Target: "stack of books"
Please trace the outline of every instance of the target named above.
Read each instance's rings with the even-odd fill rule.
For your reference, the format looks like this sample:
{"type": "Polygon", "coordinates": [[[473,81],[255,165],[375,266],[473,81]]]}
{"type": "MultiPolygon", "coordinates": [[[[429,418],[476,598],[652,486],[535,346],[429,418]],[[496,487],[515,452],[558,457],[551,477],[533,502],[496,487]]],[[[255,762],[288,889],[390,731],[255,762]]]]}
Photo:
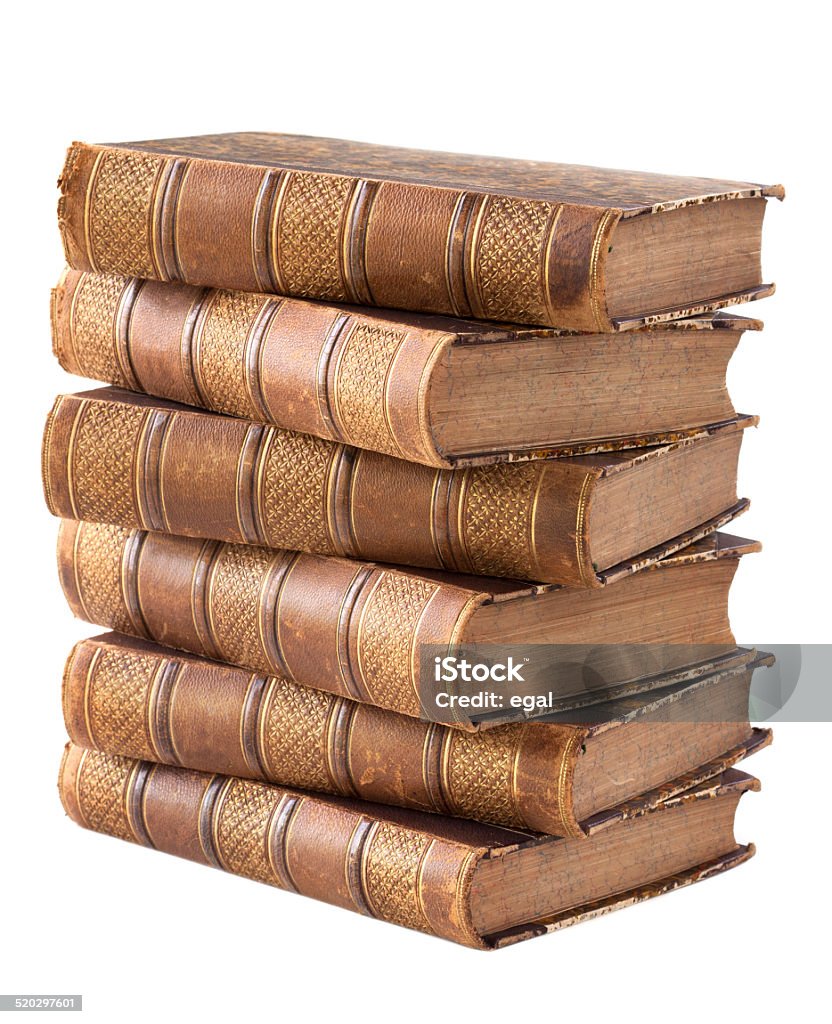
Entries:
{"type": "Polygon", "coordinates": [[[767,196],[783,197],[779,187],[407,150],[294,136],[239,134],[113,145],[72,145],[61,180],[59,222],[69,267],[52,295],[53,348],[63,368],[109,386],[56,399],[43,439],[45,501],[60,523],[59,575],[72,611],[111,632],[79,642],[67,660],[62,701],[69,738],[59,781],[65,812],[82,826],[480,949],[505,945],[696,881],[744,862],[754,849],[734,842],[732,823],[739,797],[758,782],[733,766],[771,738],[748,722],[751,673],[767,656],[737,647],[727,617],[728,589],[741,557],[759,545],[719,531],[749,505],[736,489],[739,446],[754,417],[736,414],[725,387],[725,367],[743,332],[762,324],[717,310],[771,293],[760,277],[760,237],[767,196]]]}

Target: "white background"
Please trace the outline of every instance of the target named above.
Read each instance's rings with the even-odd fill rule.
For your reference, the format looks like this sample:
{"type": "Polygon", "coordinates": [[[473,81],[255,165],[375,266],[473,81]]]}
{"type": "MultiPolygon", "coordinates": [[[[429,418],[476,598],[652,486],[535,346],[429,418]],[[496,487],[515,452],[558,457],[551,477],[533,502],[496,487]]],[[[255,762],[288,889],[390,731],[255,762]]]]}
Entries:
{"type": "Polygon", "coordinates": [[[0,558],[3,642],[0,796],[0,992],[84,993],[86,1018],[97,1021],[307,1017],[340,1021],[594,1017],[692,1020],[820,1016],[826,985],[828,890],[828,725],[778,726],[775,746],[749,763],[763,779],[763,793],[744,798],[737,838],[758,842],[757,859],[718,880],[500,953],[480,954],[82,831],[64,819],[54,786],[64,736],[59,707],[60,668],[72,642],[94,630],[70,618],[54,572],[55,525],[42,506],[38,449],[43,419],[56,392],[80,387],[51,360],[47,296],[63,265],[54,215],[56,178],[70,140],[115,141],[237,130],[273,130],[433,148],[787,184],[788,201],[769,204],[764,244],[764,274],[778,283],[778,295],[746,311],[767,321],[765,333],[746,336],[731,366],[730,383],[737,408],[762,415],[761,427],[746,438],[739,490],[755,503],[736,531],[763,539],[764,553],[744,560],[732,596],[732,622],[740,642],[829,642],[828,556],[830,333],[828,29],[812,4],[618,4],[452,3],[235,3],[19,4],[4,11],[3,97],[5,104],[0,212],[3,484],[0,558]]]}

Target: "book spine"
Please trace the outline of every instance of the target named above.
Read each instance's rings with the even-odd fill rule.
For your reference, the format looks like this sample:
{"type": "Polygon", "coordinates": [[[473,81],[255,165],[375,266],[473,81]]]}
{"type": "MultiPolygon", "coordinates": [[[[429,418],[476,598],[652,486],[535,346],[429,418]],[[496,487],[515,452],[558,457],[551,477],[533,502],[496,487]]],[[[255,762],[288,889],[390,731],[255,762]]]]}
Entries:
{"type": "Polygon", "coordinates": [[[570,460],[543,460],[451,470],[433,469],[376,453],[240,419],[153,404],[146,399],[112,398],[104,391],[98,396],[61,396],[56,401],[44,435],[43,459],[46,500],[55,516],[212,539],[461,572],[586,587],[601,585],[590,563],[589,510],[599,469],[570,460]]]}
{"type": "Polygon", "coordinates": [[[112,525],[66,521],[61,524],[58,548],[59,575],[69,604],[76,615],[101,626],[298,683],[415,717],[423,714],[419,694],[420,644],[451,645],[462,636],[469,618],[488,595],[364,563],[130,530],[112,525]]]}
{"type": "Polygon", "coordinates": [[[53,293],[53,349],[62,366],[71,373],[194,406],[270,424],[436,467],[451,465],[436,449],[426,407],[432,369],[455,337],[453,333],[409,325],[337,307],[274,296],[207,289],[68,270],[53,293]]]}
{"type": "Polygon", "coordinates": [[[60,183],[59,219],[67,260],[75,269],[149,279],[423,311],[488,320],[536,324],[586,331],[613,331],[605,299],[605,268],[609,240],[621,211],[406,182],[369,180],[350,176],[75,144],[69,151],[60,183]]]}
{"type": "Polygon", "coordinates": [[[572,786],[575,764],[587,731],[582,728],[539,723],[533,728],[526,723],[473,733],[421,721],[305,687],[282,677],[271,677],[203,660],[191,659],[152,645],[135,646],[117,639],[84,640],[75,647],[66,664],[63,687],[64,718],[70,739],[79,746],[200,771],[216,772],[425,811],[430,811],[561,836],[583,836],[573,812],[572,786]]]}
{"type": "Polygon", "coordinates": [[[437,837],[364,813],[362,808],[248,780],[200,773],[91,751],[68,744],[61,765],[58,788],[66,814],[82,827],[188,859],[370,916],[478,948],[485,948],[471,922],[468,897],[477,861],[486,851],[437,837]]]}

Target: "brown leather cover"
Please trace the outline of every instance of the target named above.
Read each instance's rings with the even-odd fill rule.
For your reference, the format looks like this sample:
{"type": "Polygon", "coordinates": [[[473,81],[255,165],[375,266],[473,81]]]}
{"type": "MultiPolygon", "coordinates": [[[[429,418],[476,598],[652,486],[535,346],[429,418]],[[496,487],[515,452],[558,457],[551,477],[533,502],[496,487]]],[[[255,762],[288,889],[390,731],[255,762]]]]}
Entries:
{"type": "MultiPolygon", "coordinates": [[[[436,467],[490,463],[541,454],[527,451],[472,455],[440,449],[433,419],[432,386],[456,346],[507,346],[534,338],[554,339],[565,334],[552,329],[506,327],[447,318],[384,313],[266,295],[214,290],[67,270],[52,293],[53,348],[61,364],[68,372],[167,399],[277,426],[436,467]]],[[[694,434],[707,417],[671,422],[671,430],[644,438],[643,423],[634,423],[632,436],[552,437],[541,440],[547,454],[637,446],[694,434]]],[[[721,314],[663,324],[659,330],[698,336],[706,346],[713,330],[740,332],[761,327],[760,321],[721,314]]],[[[611,336],[588,335],[586,346],[618,344],[611,336]]],[[[647,328],[628,333],[630,344],[657,331],[647,328]]]]}
{"type": "MultiPolygon", "coordinates": [[[[419,644],[464,644],[469,621],[486,603],[528,599],[558,588],[412,571],[353,561],[130,530],[120,526],[64,520],[61,525],[58,544],[59,575],[68,602],[76,616],[105,627],[263,673],[279,675],[310,687],[419,718],[419,644]]],[[[759,545],[717,534],[647,571],[678,571],[680,586],[684,586],[685,565],[722,558],[733,559],[759,545]]],[[[690,635],[675,642],[702,643],[692,622],[690,635]]]]}
{"type": "MultiPolygon", "coordinates": [[[[534,921],[503,936],[482,936],[475,931],[469,896],[479,864],[488,858],[509,856],[525,844],[540,844],[539,837],[411,811],[389,812],[377,805],[320,796],[232,777],[204,774],[96,752],[68,744],[60,767],[59,790],[65,812],[82,827],[179,856],[357,912],[476,948],[488,948],[552,930],[555,920],[534,921]]],[[[663,814],[685,800],[714,800],[724,793],[756,788],[756,780],[735,771],[662,804],[621,808],[617,821],[642,813],[663,814]]],[[[713,866],[693,865],[683,875],[667,880],[644,879],[648,887],[613,894],[619,904],[653,895],[714,870],[713,866]]],[[[576,920],[598,911],[594,903],[557,916],[560,926],[571,916],[576,920]]],[[[724,854],[725,866],[754,851],[735,847],[724,854]]],[[[590,846],[593,839],[549,839],[542,842],[580,842],[590,846]]],[[[605,830],[616,826],[612,815],[602,824],[605,830]]]]}
{"type": "MultiPolygon", "coordinates": [[[[81,747],[203,771],[216,772],[376,802],[436,812],[556,835],[583,835],[574,812],[572,791],[575,763],[583,746],[596,734],[619,728],[657,705],[696,691],[712,693],[722,682],[754,671],[743,663],[630,703],[637,710],[622,718],[619,704],[608,705],[603,724],[583,725],[544,723],[512,724],[473,734],[418,720],[308,688],[281,677],[268,677],[115,634],[107,634],[78,643],[67,660],[63,683],[64,718],[70,739],[81,747]]],[[[715,775],[750,752],[750,744],[767,742],[763,732],[749,729],[745,741],[718,761],[715,775]]],[[[702,739],[691,772],[677,788],[688,789],[702,778],[703,751],[708,750],[709,724],[704,720],[698,727],[702,739]]],[[[632,796],[645,786],[633,786],[632,796]]]]}
{"type": "MultiPolygon", "coordinates": [[[[619,220],[700,204],[784,195],[781,187],[419,151],[287,135],[242,133],[105,146],[74,143],[69,150],[60,183],[59,219],[67,260],[75,269],[251,291],[256,291],[593,331],[615,330],[606,302],[606,265],[619,220]]],[[[643,310],[644,317],[683,315],[768,293],[759,285],[735,295],[701,295],[683,310],[643,310]]]]}
{"type": "Polygon", "coordinates": [[[199,411],[113,388],[58,397],[46,424],[43,446],[44,489],[53,515],[188,536],[472,573],[588,587],[601,586],[599,572],[613,568],[593,551],[593,501],[599,481],[610,475],[648,470],[661,458],[684,506],[684,537],[662,536],[663,521],[650,520],[650,490],[640,491],[638,510],[622,506],[620,518],[634,517],[633,548],[625,557],[650,561],[698,537],[743,509],[738,505],[723,507],[721,498],[699,499],[700,489],[707,485],[707,456],[726,436],[756,421],[747,416],[715,428],[706,436],[642,450],[452,470],[435,470],[391,457],[260,424],[199,411]],[[656,538],[660,543],[654,554],[644,555],[656,538]]]}

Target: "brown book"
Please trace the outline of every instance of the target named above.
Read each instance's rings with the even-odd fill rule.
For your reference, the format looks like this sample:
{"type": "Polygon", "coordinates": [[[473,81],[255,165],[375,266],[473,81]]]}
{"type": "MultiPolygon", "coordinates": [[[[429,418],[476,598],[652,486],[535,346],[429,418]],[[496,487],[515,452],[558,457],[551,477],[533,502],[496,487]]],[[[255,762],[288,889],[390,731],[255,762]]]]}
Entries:
{"type": "Polygon", "coordinates": [[[588,837],[555,838],[442,816],[308,793],[233,777],[205,774],[92,751],[68,744],[60,769],[59,790],[66,813],[81,826],[380,919],[481,949],[504,946],[673,889],[739,864],[753,854],[753,846],[738,846],[733,833],[735,810],[743,792],[760,788],[757,780],[734,769],[659,804],[653,795],[598,815],[588,825],[588,837]]]}
{"type": "Polygon", "coordinates": [[[53,293],[53,346],[58,359],[69,372],[165,398],[438,467],[491,463],[543,454],[576,454],[671,441],[736,416],[725,386],[726,367],[744,329],[760,330],[761,322],[721,313],[614,334],[587,334],[368,310],[272,296],[160,283],[69,270],[53,293]]]}
{"type": "Polygon", "coordinates": [[[67,260],[74,269],[209,286],[432,312],[441,314],[604,332],[659,319],[673,318],[769,294],[773,288],[762,284],[759,248],[767,196],[783,197],[783,187],[526,161],[420,151],[290,135],[240,133],[109,145],[72,144],[62,174],[59,219],[67,260]]]}
{"type": "Polygon", "coordinates": [[[744,428],[756,422],[752,417],[738,418],[695,438],[632,451],[451,470],[439,470],[273,427],[200,411],[116,389],[59,396],[48,419],[43,442],[44,488],[53,515],[189,536],[455,571],[598,588],[625,563],[647,564],[727,522],[747,506],[736,498],[737,462],[744,428]]]}
{"type": "MultiPolygon", "coordinates": [[[[702,661],[732,651],[735,645],[727,614],[728,591],[741,554],[759,549],[757,543],[717,533],[641,572],[626,575],[609,588],[584,590],[393,568],[369,563],[138,531],[112,525],[63,521],[58,539],[59,576],[73,613],[95,624],[198,654],[415,717],[425,713],[421,699],[419,646],[502,643],[600,645],[655,644],[657,674],[692,664],[692,646],[703,645],[702,661]]],[[[561,671],[552,685],[560,699],[584,700],[596,690],[630,680],[585,672],[578,666],[574,672],[561,671]]]]}
{"type": "Polygon", "coordinates": [[[714,775],[769,742],[769,732],[752,729],[748,719],[749,689],[755,667],[772,659],[756,659],[751,651],[689,682],[595,706],[590,716],[573,713],[568,724],[545,722],[510,724],[474,734],[426,722],[308,688],[281,677],[268,677],[112,633],[79,642],[67,660],[63,685],[63,712],[70,740],[81,747],[200,771],[220,773],[563,836],[580,836],[593,815],[661,786],[666,798],[714,775]]]}

